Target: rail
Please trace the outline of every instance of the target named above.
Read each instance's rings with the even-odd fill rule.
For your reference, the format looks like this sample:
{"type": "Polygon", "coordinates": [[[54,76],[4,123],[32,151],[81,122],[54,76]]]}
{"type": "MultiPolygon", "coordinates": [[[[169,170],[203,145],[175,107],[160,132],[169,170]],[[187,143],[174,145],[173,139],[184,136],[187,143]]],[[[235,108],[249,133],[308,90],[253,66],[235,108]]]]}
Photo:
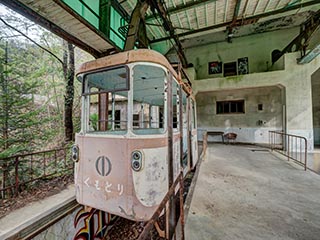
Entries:
{"type": "Polygon", "coordinates": [[[288,134],[278,131],[269,131],[269,144],[271,151],[276,151],[281,154],[287,157],[289,162],[290,158],[291,159],[295,161],[295,162],[304,166],[304,170],[306,171],[307,169],[307,139],[304,137],[296,135],[288,134]]]}
{"type": "MultiPolygon", "coordinates": [[[[183,179],[183,175],[184,174],[180,173],[176,180],[172,185],[162,201],[159,206],[157,210],[153,215],[151,219],[147,222],[143,230],[138,239],[139,240],[144,240],[151,239],[150,236],[152,228],[155,226],[158,231],[158,232],[162,232],[162,236],[160,235],[162,237],[166,239],[169,239],[169,223],[165,224],[166,227],[164,231],[161,230],[158,223],[159,222],[161,213],[164,212],[165,216],[170,213],[169,212],[169,208],[167,208],[167,205],[169,201],[172,197],[174,197],[176,187],[180,182],[179,197],[180,212],[181,232],[181,239],[184,240],[184,214],[183,193],[183,185],[184,187],[183,179]]],[[[165,220],[169,218],[165,217],[165,220]]]]}
{"type": "Polygon", "coordinates": [[[0,198],[4,198],[16,196],[24,189],[36,181],[50,177],[66,175],[67,174],[72,174],[73,165],[73,161],[66,161],[69,159],[67,150],[70,148],[66,147],[51,150],[35,152],[33,153],[16,155],[4,158],[0,158],[0,198]]]}

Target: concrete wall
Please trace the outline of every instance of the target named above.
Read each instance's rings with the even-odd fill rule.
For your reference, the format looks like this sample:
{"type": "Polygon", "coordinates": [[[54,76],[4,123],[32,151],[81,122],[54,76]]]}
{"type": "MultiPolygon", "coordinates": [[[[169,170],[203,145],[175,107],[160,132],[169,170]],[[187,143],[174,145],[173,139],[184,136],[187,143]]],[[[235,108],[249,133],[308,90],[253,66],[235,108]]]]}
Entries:
{"type": "Polygon", "coordinates": [[[314,136],[314,142],[316,145],[320,145],[320,68],[311,76],[312,84],[312,98],[313,116],[314,136]]]}
{"type": "Polygon", "coordinates": [[[75,209],[72,213],[63,218],[56,223],[49,227],[44,231],[39,234],[33,238],[31,239],[36,240],[48,240],[69,239],[73,239],[75,235],[77,230],[74,226],[74,222],[75,216],[77,213],[81,208],[80,206],[79,208],[75,209]]]}
{"type": "MultiPolygon", "coordinates": [[[[314,59],[310,64],[298,65],[296,60],[299,56],[299,53],[292,53],[284,55],[284,62],[285,70],[261,73],[256,73],[232,77],[222,78],[215,78],[200,80],[195,80],[192,82],[194,91],[197,99],[200,97],[202,92],[211,92],[252,88],[260,87],[283,86],[284,100],[281,102],[285,102],[286,106],[284,111],[285,113],[285,128],[287,133],[299,135],[306,137],[308,140],[308,146],[309,150],[313,150],[313,128],[311,82],[311,76],[320,66],[320,56],[314,59]]],[[[198,118],[199,123],[198,128],[206,128],[215,127],[213,125],[203,124],[211,122],[212,117],[209,119],[200,119],[207,116],[200,116],[198,118]]],[[[248,139],[252,142],[255,142],[255,139],[248,139]]]]}
{"type": "MultiPolygon", "coordinates": [[[[186,55],[190,63],[193,63],[196,70],[196,79],[203,79],[223,76],[222,74],[212,75],[208,75],[208,63],[214,61],[221,61],[224,63],[235,61],[239,58],[248,57],[249,65],[249,73],[264,72],[271,68],[271,52],[276,49],[282,50],[293,38],[299,34],[299,28],[292,28],[288,29],[264,33],[233,39],[232,43],[224,42],[217,43],[186,49],[186,55]]],[[[275,70],[284,69],[283,61],[279,60],[273,68],[275,70]]]]}
{"type": "MultiPolygon", "coordinates": [[[[237,140],[239,142],[243,142],[268,143],[268,130],[282,130],[282,121],[283,117],[282,112],[282,105],[283,107],[281,89],[278,85],[272,87],[255,88],[236,90],[227,90],[208,92],[201,92],[197,94],[197,101],[198,123],[200,133],[205,130],[229,132],[233,132],[238,135],[237,140]],[[225,114],[217,114],[216,109],[216,101],[227,101],[230,100],[245,100],[245,113],[225,114]],[[258,111],[258,104],[262,104],[263,109],[258,111]]],[[[210,141],[222,141],[217,137],[211,137],[210,141]]]]}

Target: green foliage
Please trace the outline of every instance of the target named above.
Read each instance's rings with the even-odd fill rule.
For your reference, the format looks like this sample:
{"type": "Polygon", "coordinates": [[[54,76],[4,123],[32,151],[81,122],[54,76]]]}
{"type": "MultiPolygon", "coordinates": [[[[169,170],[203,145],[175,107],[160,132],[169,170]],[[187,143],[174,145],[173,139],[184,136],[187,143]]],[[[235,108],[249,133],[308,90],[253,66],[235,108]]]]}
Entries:
{"type": "Polygon", "coordinates": [[[34,98],[36,96],[38,89],[41,85],[37,78],[34,77],[34,69],[26,64],[26,59],[31,62],[35,61],[35,56],[29,56],[24,49],[20,48],[13,43],[10,42],[4,46],[5,45],[0,45],[0,49],[6,49],[7,54],[0,56],[0,69],[2,69],[0,79],[0,132],[1,136],[0,143],[0,151],[2,156],[14,155],[15,154],[32,150],[36,147],[36,139],[41,139],[46,132],[44,129],[41,129],[41,125],[47,122],[48,120],[44,114],[45,107],[37,105],[34,98]]]}
{"type": "Polygon", "coordinates": [[[91,119],[89,120],[90,122],[91,127],[96,131],[98,130],[98,122],[99,118],[98,120],[98,114],[96,113],[92,113],[94,114],[91,114],[89,118],[91,119]]]}
{"type": "MultiPolygon", "coordinates": [[[[40,45],[50,51],[51,55],[13,29],[0,22],[0,157],[10,156],[19,153],[28,152],[36,150],[43,150],[52,149],[63,145],[64,127],[64,98],[66,87],[61,61],[63,57],[63,53],[62,40],[53,34],[45,30],[19,15],[11,11],[7,11],[4,13],[0,13],[0,17],[10,25],[27,35],[40,45]]],[[[80,107],[81,85],[78,81],[75,81],[75,96],[73,112],[74,128],[76,132],[80,130],[80,107]]],[[[76,49],[75,54],[77,59],[81,59],[82,62],[91,59],[88,54],[76,49]]],[[[76,68],[80,64],[75,62],[76,68]]]]}

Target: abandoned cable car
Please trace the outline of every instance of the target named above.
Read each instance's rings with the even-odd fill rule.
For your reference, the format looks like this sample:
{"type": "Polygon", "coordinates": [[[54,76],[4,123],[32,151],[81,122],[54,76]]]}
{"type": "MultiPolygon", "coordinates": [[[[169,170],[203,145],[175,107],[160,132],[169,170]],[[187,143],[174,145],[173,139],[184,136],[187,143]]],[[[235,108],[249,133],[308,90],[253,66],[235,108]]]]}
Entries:
{"type": "Polygon", "coordinates": [[[76,136],[76,140],[72,150],[75,163],[75,175],[76,199],[80,204],[105,211],[134,221],[145,221],[150,219],[169,189],[168,171],[169,155],[172,154],[174,180],[178,176],[181,170],[185,173],[195,166],[198,159],[195,101],[188,86],[179,79],[177,74],[163,55],[151,50],[144,49],[119,53],[82,64],[76,76],[82,83],[82,98],[81,131],[76,136]]]}

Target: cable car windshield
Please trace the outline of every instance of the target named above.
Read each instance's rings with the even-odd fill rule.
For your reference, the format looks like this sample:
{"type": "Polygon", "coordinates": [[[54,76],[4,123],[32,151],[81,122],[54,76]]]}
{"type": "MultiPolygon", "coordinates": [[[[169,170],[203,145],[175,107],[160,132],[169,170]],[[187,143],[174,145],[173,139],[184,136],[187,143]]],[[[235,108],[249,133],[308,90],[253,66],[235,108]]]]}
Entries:
{"type": "Polygon", "coordinates": [[[133,123],[132,127],[135,134],[154,134],[163,133],[165,129],[165,89],[166,75],[165,71],[161,68],[157,66],[147,65],[142,64],[134,66],[133,71],[133,123]]]}
{"type": "Polygon", "coordinates": [[[129,86],[128,69],[124,66],[122,67],[114,68],[86,74],[84,78],[83,95],[86,96],[87,115],[85,118],[87,121],[87,128],[89,132],[100,131],[118,132],[120,133],[127,129],[128,96],[129,86]]]}
{"type": "Polygon", "coordinates": [[[129,85],[127,69],[124,67],[119,67],[121,68],[116,68],[102,71],[98,72],[90,73],[85,76],[85,81],[87,85],[87,86],[85,94],[87,93],[91,93],[92,88],[94,88],[100,92],[116,92],[125,90],[129,90],[129,85]]]}

